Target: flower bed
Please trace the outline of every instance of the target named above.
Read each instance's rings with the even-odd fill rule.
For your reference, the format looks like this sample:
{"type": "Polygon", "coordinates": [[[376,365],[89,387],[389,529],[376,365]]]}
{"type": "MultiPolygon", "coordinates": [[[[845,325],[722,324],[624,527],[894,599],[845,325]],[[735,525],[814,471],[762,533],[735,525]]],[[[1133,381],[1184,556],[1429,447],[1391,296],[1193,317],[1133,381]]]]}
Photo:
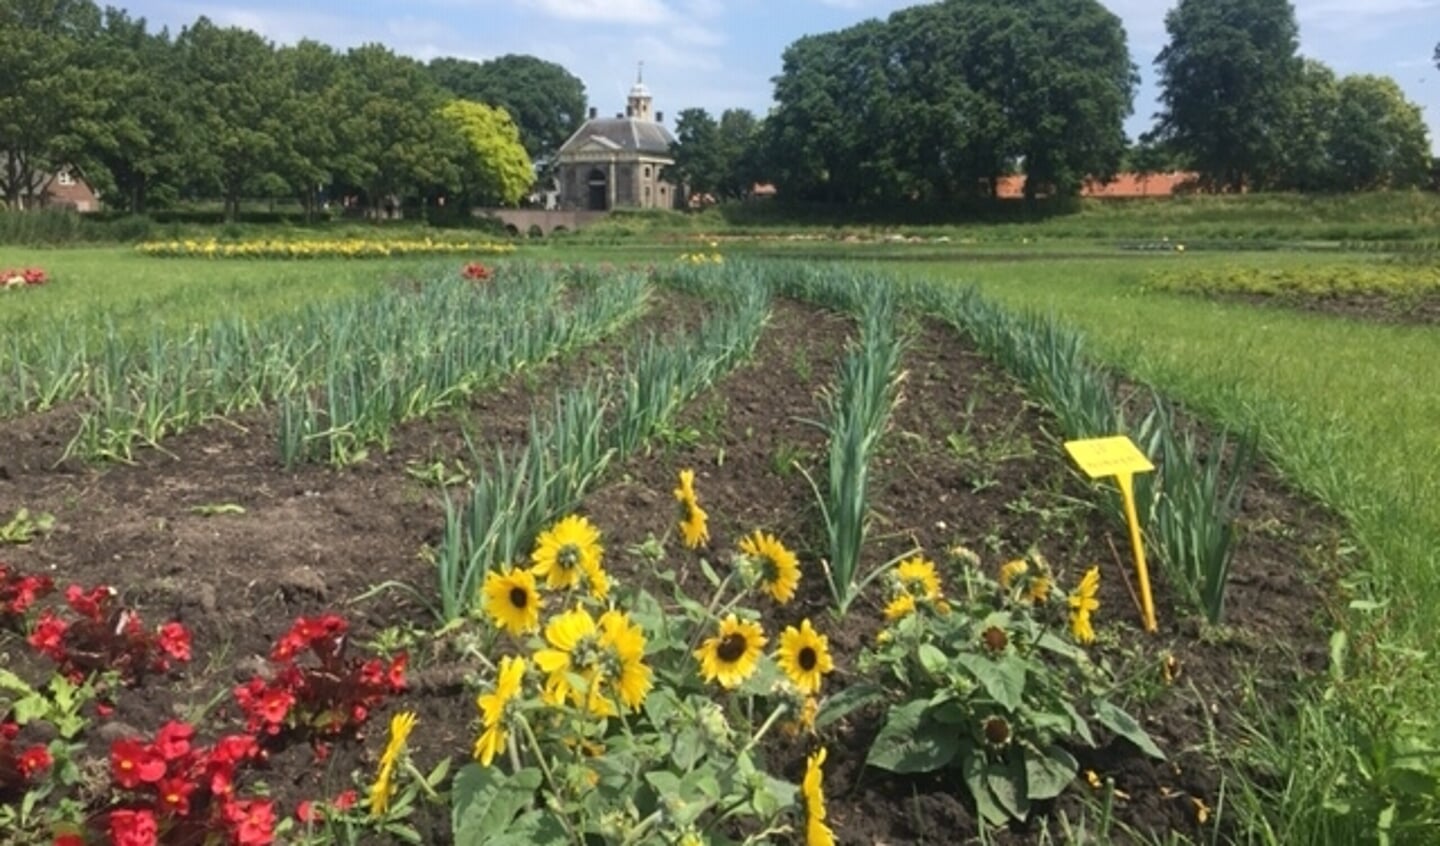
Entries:
{"type": "Polygon", "coordinates": [[[37,287],[48,283],[51,279],[43,269],[33,268],[12,269],[0,270],[0,291],[14,290],[37,287]]]}
{"type": "Polygon", "coordinates": [[[196,240],[144,242],[135,248],[143,255],[162,258],[267,259],[288,259],[293,260],[342,258],[355,259],[431,256],[471,254],[498,255],[515,251],[514,245],[490,242],[442,241],[423,239],[329,240],[264,240],[242,241],[196,240]]]}

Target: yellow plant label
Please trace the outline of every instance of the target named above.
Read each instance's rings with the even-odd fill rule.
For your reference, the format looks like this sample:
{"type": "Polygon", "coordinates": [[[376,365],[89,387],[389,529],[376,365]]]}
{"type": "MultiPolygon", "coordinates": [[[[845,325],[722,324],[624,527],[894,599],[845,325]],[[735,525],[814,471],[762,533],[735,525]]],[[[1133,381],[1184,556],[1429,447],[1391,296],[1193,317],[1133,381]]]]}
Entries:
{"type": "Polygon", "coordinates": [[[1096,478],[1154,471],[1154,466],[1128,436],[1109,437],[1065,442],[1064,447],[1083,472],[1092,478],[1096,478]]]}
{"type": "Polygon", "coordinates": [[[1128,436],[1121,436],[1065,442],[1064,447],[1080,468],[1091,478],[1115,477],[1121,491],[1140,591],[1142,621],[1146,631],[1154,633],[1158,628],[1141,533],[1134,499],[1133,474],[1154,471],[1154,466],[1128,436]]]}

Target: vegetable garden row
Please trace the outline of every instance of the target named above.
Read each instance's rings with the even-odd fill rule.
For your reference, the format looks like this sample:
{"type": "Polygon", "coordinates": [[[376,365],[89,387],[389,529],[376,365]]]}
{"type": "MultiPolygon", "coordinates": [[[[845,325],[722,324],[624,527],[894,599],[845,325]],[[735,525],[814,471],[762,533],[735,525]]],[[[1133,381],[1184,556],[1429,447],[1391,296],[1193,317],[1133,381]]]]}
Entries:
{"type": "Polygon", "coordinates": [[[1254,437],[1213,437],[1161,398],[1128,390],[1086,362],[1083,340],[1050,322],[1007,314],[967,292],[811,264],[684,264],[648,272],[500,265],[491,273],[400,280],[380,293],[260,321],[222,321],[191,333],[13,340],[4,372],[7,440],[18,447],[0,475],[0,502],[54,521],[0,550],[0,647],[0,819],[25,842],[423,842],[804,843],[1097,837],[1207,840],[1235,829],[1223,791],[1246,701],[1283,701],[1319,601],[1302,570],[1336,541],[1328,521],[1284,491],[1254,456],[1254,437]],[[1161,631],[1142,633],[1129,584],[1119,499],[1069,468],[1059,439],[1129,433],[1161,466],[1140,488],[1141,512],[1157,573],[1161,631]],[[51,467],[62,454],[111,464],[51,467]]]}

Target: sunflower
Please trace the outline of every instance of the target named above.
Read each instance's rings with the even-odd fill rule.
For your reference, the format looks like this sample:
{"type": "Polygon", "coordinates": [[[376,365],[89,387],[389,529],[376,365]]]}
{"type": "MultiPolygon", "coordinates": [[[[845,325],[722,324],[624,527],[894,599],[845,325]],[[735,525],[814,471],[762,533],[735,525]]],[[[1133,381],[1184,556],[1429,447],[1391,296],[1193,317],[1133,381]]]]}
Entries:
{"type": "Polygon", "coordinates": [[[1076,589],[1068,597],[1070,612],[1071,631],[1076,640],[1084,645],[1094,641],[1095,635],[1090,620],[1091,613],[1100,607],[1097,597],[1099,583],[1099,567],[1093,567],[1085,573],[1076,589]]]}
{"type": "Polygon", "coordinates": [[[715,681],[727,689],[734,689],[755,672],[766,639],[761,627],[757,622],[741,621],[732,613],[722,621],[717,634],[703,642],[693,653],[700,663],[700,674],[706,682],[715,681]]]}
{"type": "Polygon", "coordinates": [[[895,621],[915,612],[917,606],[915,597],[908,593],[900,593],[889,602],[884,610],[884,615],[888,621],[895,621]]]}
{"type": "Polygon", "coordinates": [[[1022,597],[1033,604],[1045,602],[1049,597],[1052,585],[1052,581],[1048,574],[1048,567],[1037,557],[1038,566],[1033,571],[1028,561],[1024,559],[1017,559],[1007,563],[1000,568],[999,583],[1003,590],[1009,591],[1016,582],[1023,580],[1025,587],[1022,597]]]}
{"type": "Polygon", "coordinates": [[[757,530],[751,535],[741,540],[739,545],[742,552],[752,560],[759,568],[758,580],[762,587],[780,604],[788,603],[794,596],[800,576],[797,557],[774,536],[757,530]]]}
{"type": "Polygon", "coordinates": [[[896,576],[901,590],[917,598],[933,602],[940,599],[942,595],[940,582],[934,564],[920,556],[915,556],[899,564],[896,569],[896,576]]]}
{"type": "Polygon", "coordinates": [[[550,589],[569,589],[586,580],[594,598],[603,600],[608,593],[608,579],[602,568],[603,549],[598,529],[584,517],[572,515],[563,519],[539,536],[532,556],[535,575],[545,577],[550,589]]]}
{"type": "Polygon", "coordinates": [[[612,610],[604,613],[599,620],[600,635],[599,644],[606,652],[611,664],[605,676],[610,679],[621,701],[633,711],[641,708],[653,682],[652,671],[644,662],[646,640],[642,628],[636,624],[623,612],[612,610]]]}
{"type": "Polygon", "coordinates": [[[595,620],[585,609],[579,607],[553,617],[545,627],[544,635],[549,647],[537,651],[534,656],[535,665],[548,675],[542,696],[548,704],[557,705],[567,700],[602,717],[615,715],[614,705],[600,692],[604,681],[602,661],[604,654],[595,620]],[[571,682],[577,676],[586,686],[578,690],[571,682]]]}
{"type": "Polygon", "coordinates": [[[696,549],[708,542],[709,536],[707,522],[707,513],[700,507],[694,488],[694,470],[685,468],[679,472],[679,487],[674,490],[674,495],[680,506],[680,516],[679,527],[683,543],[687,548],[696,549]]]}
{"type": "Polygon", "coordinates": [[[833,670],[833,662],[829,653],[827,637],[816,632],[808,618],[802,621],[801,628],[787,627],[781,636],[778,657],[778,662],[782,670],[795,686],[807,694],[818,694],[823,676],[833,670]]]}
{"type": "Polygon", "coordinates": [[[787,737],[793,738],[802,733],[814,733],[815,721],[818,714],[819,706],[817,697],[810,695],[803,695],[798,691],[786,686],[786,700],[791,709],[792,718],[785,721],[781,724],[781,728],[787,737]]]}
{"type": "Polygon", "coordinates": [[[379,817],[385,814],[394,791],[393,776],[400,757],[416,721],[415,712],[402,712],[393,716],[390,725],[389,739],[381,757],[376,779],[369,792],[369,809],[371,817],[379,817]]]}
{"type": "Polygon", "coordinates": [[[802,794],[806,811],[806,846],[832,846],[835,842],[833,831],[825,824],[826,814],[823,786],[823,765],[827,755],[827,750],[823,748],[808,757],[805,775],[802,784],[802,794]]]}
{"type": "Polygon", "coordinates": [[[1008,591],[1017,578],[1029,571],[1029,563],[1023,559],[1015,559],[1001,566],[999,573],[999,583],[1002,589],[1008,591]]]}
{"type": "Polygon", "coordinates": [[[484,595],[484,609],[491,617],[496,626],[517,637],[538,629],[542,600],[537,591],[535,573],[529,570],[507,570],[501,574],[492,570],[486,574],[482,590],[484,595]]]}
{"type": "Polygon", "coordinates": [[[525,659],[508,656],[502,658],[494,692],[478,696],[476,702],[481,714],[484,731],[475,744],[474,757],[484,767],[488,767],[495,756],[504,745],[506,738],[506,709],[519,694],[527,665],[525,659]]]}

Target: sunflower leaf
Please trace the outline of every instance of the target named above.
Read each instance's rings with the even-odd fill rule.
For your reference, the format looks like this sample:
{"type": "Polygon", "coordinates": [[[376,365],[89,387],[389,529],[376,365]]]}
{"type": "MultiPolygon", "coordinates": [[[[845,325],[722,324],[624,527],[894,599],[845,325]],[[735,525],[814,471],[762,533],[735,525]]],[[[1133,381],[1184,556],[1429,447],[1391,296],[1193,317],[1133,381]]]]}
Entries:
{"type": "Polygon", "coordinates": [[[892,707],[867,756],[866,763],[892,772],[905,773],[930,772],[944,767],[954,759],[960,748],[960,738],[953,728],[941,725],[928,717],[929,702],[919,700],[892,707]]]}
{"type": "Polygon", "coordinates": [[[1127,712],[1106,700],[1100,700],[1095,703],[1095,717],[1103,726],[1128,740],[1145,753],[1159,760],[1165,760],[1165,755],[1154,742],[1140,724],[1127,712]]]}

